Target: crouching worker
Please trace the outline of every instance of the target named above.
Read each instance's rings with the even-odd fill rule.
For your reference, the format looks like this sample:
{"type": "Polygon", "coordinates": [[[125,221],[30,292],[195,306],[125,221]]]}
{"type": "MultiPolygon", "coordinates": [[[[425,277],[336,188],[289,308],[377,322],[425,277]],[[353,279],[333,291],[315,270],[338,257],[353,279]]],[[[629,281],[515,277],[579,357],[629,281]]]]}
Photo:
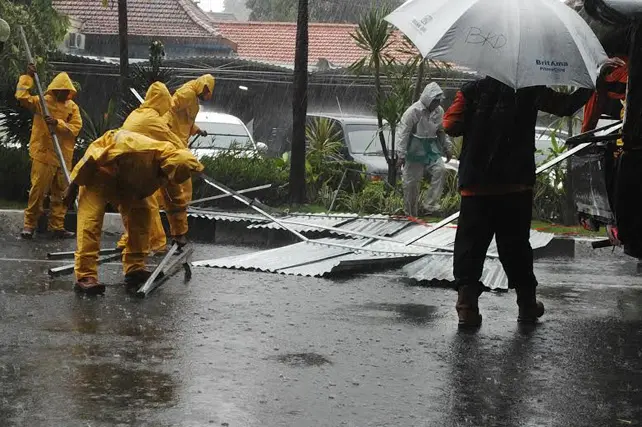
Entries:
{"type": "Polygon", "coordinates": [[[71,168],[75,142],[82,127],[82,121],[79,109],[72,99],[77,92],[69,76],[65,73],[57,74],[43,95],[51,116],[42,115],[39,96],[29,94],[35,85],[34,80],[36,69],[33,64],[29,64],[26,74],[20,77],[15,96],[22,106],[33,112],[34,116],[29,148],[29,152],[32,163],[31,168],[31,186],[27,208],[24,213],[24,226],[20,237],[31,240],[37,227],[38,221],[43,212],[43,206],[46,195],[50,195],[50,212],[48,222],[48,229],[54,238],[73,238],[74,234],[64,229],[64,220],[68,205],[63,204],[63,195],[67,187],[66,177],[59,161],[49,129],[50,128],[57,134],[66,167],[71,168]]]}
{"type": "Polygon", "coordinates": [[[414,217],[419,216],[421,185],[425,174],[431,175],[430,188],[426,197],[421,204],[427,214],[435,213],[440,210],[439,202],[443,189],[446,171],[442,156],[449,162],[452,156],[452,148],[444,130],[442,122],[444,112],[441,103],[443,92],[437,83],[429,83],[421,94],[420,100],[410,106],[403,115],[398,128],[398,154],[400,164],[403,168],[403,178],[404,208],[406,215],[414,217]]]}
{"type": "Polygon", "coordinates": [[[200,172],[204,168],[187,149],[177,149],[171,142],[154,140],[143,135],[121,129],[109,131],[90,145],[86,153],[71,173],[72,182],[65,196],[65,201],[71,201],[78,191],[78,216],[77,247],[75,258],[76,291],[89,294],[103,294],[106,287],[98,282],[97,262],[105,210],[108,203],[120,206],[121,214],[127,216],[126,226],[128,241],[122,256],[126,286],[137,286],[145,282],[151,273],[146,269],[145,260],[149,252],[149,237],[152,214],[149,198],[158,188],[169,183],[180,184],[189,179],[192,172],[200,172]]]}

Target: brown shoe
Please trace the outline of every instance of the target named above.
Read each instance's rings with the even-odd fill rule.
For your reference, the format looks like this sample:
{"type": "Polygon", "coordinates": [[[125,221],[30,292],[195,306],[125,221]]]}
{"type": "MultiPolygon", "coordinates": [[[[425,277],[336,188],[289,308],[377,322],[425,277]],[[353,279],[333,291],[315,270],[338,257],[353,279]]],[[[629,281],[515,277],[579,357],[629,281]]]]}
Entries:
{"type": "Polygon", "coordinates": [[[70,239],[75,238],[75,233],[69,231],[62,229],[64,230],[55,230],[51,231],[51,238],[56,239],[70,239]]]}
{"type": "Polygon", "coordinates": [[[26,239],[30,240],[33,238],[35,230],[31,228],[25,227],[20,234],[20,236],[22,239],[26,239]]]}
{"type": "Polygon", "coordinates": [[[466,285],[460,287],[458,291],[458,299],[456,304],[456,308],[459,319],[459,327],[466,328],[476,328],[480,326],[482,322],[482,316],[479,311],[478,303],[478,299],[482,292],[479,288],[466,285]]]}
{"type": "Polygon", "coordinates": [[[74,290],[79,293],[83,293],[89,295],[95,295],[104,294],[106,288],[105,285],[99,283],[96,278],[88,277],[77,281],[74,286],[74,290]]]}
{"type": "Polygon", "coordinates": [[[545,311],[544,304],[536,299],[536,287],[528,288],[516,288],[517,298],[517,302],[519,309],[518,318],[518,322],[524,324],[532,324],[537,322],[538,318],[542,317],[545,311]]]}

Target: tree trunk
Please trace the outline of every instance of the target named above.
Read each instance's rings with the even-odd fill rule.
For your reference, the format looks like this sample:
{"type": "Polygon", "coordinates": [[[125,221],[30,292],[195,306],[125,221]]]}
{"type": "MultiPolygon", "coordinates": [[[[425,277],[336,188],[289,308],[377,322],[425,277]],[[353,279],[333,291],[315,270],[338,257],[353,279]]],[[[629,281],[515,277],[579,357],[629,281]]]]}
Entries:
{"type": "Polygon", "coordinates": [[[417,79],[415,85],[413,98],[413,102],[417,102],[420,98],[422,92],[423,80],[424,80],[425,60],[422,59],[419,64],[417,74],[417,79]]]}
{"type": "MultiPolygon", "coordinates": [[[[378,133],[382,151],[388,165],[388,171],[389,183],[394,186],[395,182],[389,182],[393,173],[391,170],[396,167],[396,155],[394,152],[390,153],[387,146],[383,132],[383,118],[380,112],[377,110],[377,116],[379,132],[378,133]]],[[[381,67],[379,57],[375,55],[373,63],[375,75],[374,74],[375,82],[376,102],[378,106],[383,96],[380,77],[381,67]]]]}
{"type": "Polygon", "coordinates": [[[397,178],[397,162],[395,146],[395,136],[396,138],[395,131],[397,130],[391,127],[391,150],[394,156],[388,170],[388,181],[391,186],[395,189],[397,178]]]}
{"type": "Polygon", "coordinates": [[[305,203],[306,197],[305,172],[305,132],[308,96],[307,91],[308,65],[308,25],[309,21],[308,0],[299,0],[298,5],[297,34],[296,40],[295,65],[293,79],[293,123],[292,146],[289,187],[290,191],[290,201],[294,204],[300,204],[305,203]]]}
{"type": "Polygon", "coordinates": [[[119,35],[120,51],[120,79],[119,77],[120,95],[121,99],[125,94],[127,82],[128,74],[128,29],[127,6],[127,0],[118,0],[119,35]]]}

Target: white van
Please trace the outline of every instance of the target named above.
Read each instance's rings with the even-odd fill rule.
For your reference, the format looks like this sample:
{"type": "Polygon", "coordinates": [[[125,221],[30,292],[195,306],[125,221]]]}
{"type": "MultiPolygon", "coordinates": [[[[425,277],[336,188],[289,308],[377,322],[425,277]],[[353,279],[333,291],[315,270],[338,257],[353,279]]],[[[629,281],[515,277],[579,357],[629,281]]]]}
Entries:
{"type": "Polygon", "coordinates": [[[202,130],[206,131],[209,135],[198,137],[192,137],[190,145],[191,150],[197,158],[201,158],[205,156],[214,157],[224,152],[233,152],[242,157],[249,157],[261,155],[267,151],[267,146],[262,143],[256,143],[253,138],[250,132],[241,119],[232,115],[213,112],[199,112],[195,121],[196,125],[202,130]]]}

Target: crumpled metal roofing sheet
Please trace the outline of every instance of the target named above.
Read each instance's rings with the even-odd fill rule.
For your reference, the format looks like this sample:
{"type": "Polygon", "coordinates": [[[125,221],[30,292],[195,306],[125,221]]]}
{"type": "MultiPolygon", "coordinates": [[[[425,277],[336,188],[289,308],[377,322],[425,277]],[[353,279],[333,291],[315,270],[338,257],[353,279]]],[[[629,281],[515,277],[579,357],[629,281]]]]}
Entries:
{"type": "MultiPolygon", "coordinates": [[[[426,282],[432,285],[443,285],[454,280],[452,268],[452,256],[446,256],[438,254],[432,254],[424,257],[407,265],[403,269],[404,273],[412,280],[420,282],[426,282]]],[[[508,279],[504,271],[500,261],[496,258],[487,258],[485,262],[482,277],[482,282],[493,289],[508,289],[508,279]]],[[[553,240],[554,234],[539,232],[535,230],[531,230],[530,241],[533,249],[537,249],[545,247],[553,240]]],[[[490,253],[497,253],[495,240],[493,239],[488,251],[490,253]]],[[[438,231],[433,234],[440,233],[438,231]]]]}
{"type": "MultiPolygon", "coordinates": [[[[554,234],[541,232],[535,230],[531,230],[530,237],[530,241],[532,249],[537,249],[545,247],[555,238],[554,234]]],[[[489,252],[497,253],[497,248],[495,238],[491,243],[489,248],[489,252]]]]}
{"type": "MultiPolygon", "coordinates": [[[[454,282],[452,257],[436,254],[426,256],[407,265],[403,269],[404,273],[412,280],[434,286],[447,286],[454,282]]],[[[508,289],[508,279],[499,260],[487,258],[484,267],[482,275],[482,282],[492,289],[508,289]]]]}

